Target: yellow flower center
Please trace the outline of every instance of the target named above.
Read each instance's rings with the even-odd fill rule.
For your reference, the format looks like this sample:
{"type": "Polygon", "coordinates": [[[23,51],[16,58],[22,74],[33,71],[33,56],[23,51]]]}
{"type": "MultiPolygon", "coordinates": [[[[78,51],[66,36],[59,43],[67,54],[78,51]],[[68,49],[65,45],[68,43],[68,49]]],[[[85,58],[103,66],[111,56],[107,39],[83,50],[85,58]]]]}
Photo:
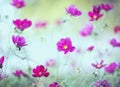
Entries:
{"type": "Polygon", "coordinates": [[[97,67],[99,68],[103,65],[100,64],[98,64],[97,67]]]}
{"type": "Polygon", "coordinates": [[[98,16],[94,15],[93,18],[96,19],[97,17],[98,16]]]}
{"type": "Polygon", "coordinates": [[[63,48],[66,49],[69,47],[66,45],[65,44],[63,48]]]}

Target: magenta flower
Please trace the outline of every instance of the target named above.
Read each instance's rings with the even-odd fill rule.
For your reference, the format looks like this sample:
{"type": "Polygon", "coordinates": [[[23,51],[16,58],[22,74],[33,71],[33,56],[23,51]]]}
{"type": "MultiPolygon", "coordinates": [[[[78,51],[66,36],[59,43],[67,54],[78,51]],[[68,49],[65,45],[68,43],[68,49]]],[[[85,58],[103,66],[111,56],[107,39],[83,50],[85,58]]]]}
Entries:
{"type": "Polygon", "coordinates": [[[22,49],[20,48],[27,45],[24,37],[22,36],[18,36],[20,35],[14,36],[13,34],[12,39],[13,43],[19,48],[20,51],[22,49]]]}
{"type": "Polygon", "coordinates": [[[47,72],[47,68],[45,69],[46,68],[42,65],[38,66],[35,67],[37,68],[33,68],[32,72],[33,70],[33,72],[32,76],[35,77],[43,77],[41,76],[48,77],[49,76],[49,72],[47,72]]]}
{"type": "Polygon", "coordinates": [[[17,19],[13,21],[13,23],[17,29],[21,30],[22,31],[27,28],[31,26],[32,25],[32,21],[27,19],[21,20],[22,19],[17,19]]]}
{"type": "Polygon", "coordinates": [[[51,87],[63,87],[57,82],[53,82],[55,83],[52,83],[48,86],[51,87]]]}
{"type": "Polygon", "coordinates": [[[57,42],[57,47],[58,51],[64,51],[64,55],[65,54],[69,52],[73,52],[75,48],[76,47],[72,46],[72,43],[70,38],[62,38],[61,40],[57,42]]]}
{"type": "Polygon", "coordinates": [[[21,8],[25,7],[25,1],[23,0],[12,0],[12,1],[11,5],[17,8],[21,8]]]}
{"type": "Polygon", "coordinates": [[[54,66],[55,64],[55,60],[53,59],[51,59],[46,62],[46,66],[54,66]]]}
{"type": "Polygon", "coordinates": [[[89,23],[85,25],[81,31],[80,29],[80,35],[84,37],[87,36],[91,35],[91,34],[93,30],[93,25],[90,23],[89,23]]]}
{"type": "Polygon", "coordinates": [[[94,46],[89,46],[91,47],[87,47],[89,48],[86,50],[91,51],[94,49],[94,46]]]}
{"type": "Polygon", "coordinates": [[[102,63],[104,62],[102,59],[100,63],[96,62],[96,64],[91,63],[93,64],[91,65],[97,69],[100,69],[105,66],[107,65],[102,63]]]}
{"type": "Polygon", "coordinates": [[[100,13],[101,9],[101,6],[99,5],[94,5],[93,8],[93,12],[98,13],[100,13]]]}
{"type": "Polygon", "coordinates": [[[21,70],[15,70],[17,71],[13,72],[13,75],[17,77],[22,77],[20,76],[28,77],[28,75],[21,70]]]}
{"type": "Polygon", "coordinates": [[[111,84],[106,80],[100,80],[96,82],[93,84],[93,87],[111,87],[111,84]]]}
{"type": "Polygon", "coordinates": [[[117,42],[117,40],[113,38],[113,39],[110,40],[110,44],[114,47],[120,47],[120,42],[117,42]]]}
{"type": "Polygon", "coordinates": [[[101,5],[101,9],[106,11],[106,12],[111,10],[112,8],[113,10],[113,6],[109,4],[105,3],[102,3],[101,5]]]}
{"type": "Polygon", "coordinates": [[[4,67],[3,66],[4,61],[4,57],[3,55],[0,59],[0,68],[4,67]]]}
{"type": "Polygon", "coordinates": [[[91,19],[90,20],[90,21],[94,21],[97,20],[103,16],[104,15],[100,13],[101,11],[101,10],[100,6],[93,6],[93,11],[89,11],[88,14],[91,19]]]}
{"type": "Polygon", "coordinates": [[[46,27],[48,23],[45,21],[39,21],[35,23],[35,28],[45,28],[46,27]]]}
{"type": "Polygon", "coordinates": [[[66,7],[66,12],[72,16],[80,16],[82,14],[81,11],[78,10],[74,5],[70,5],[67,9],[66,7]]]}
{"type": "Polygon", "coordinates": [[[110,63],[106,68],[105,66],[105,71],[108,73],[114,73],[115,69],[116,71],[117,65],[114,61],[113,63],[110,63]]]}
{"type": "Polygon", "coordinates": [[[118,25],[114,27],[114,33],[116,33],[120,32],[120,25],[119,27],[118,25]]]}

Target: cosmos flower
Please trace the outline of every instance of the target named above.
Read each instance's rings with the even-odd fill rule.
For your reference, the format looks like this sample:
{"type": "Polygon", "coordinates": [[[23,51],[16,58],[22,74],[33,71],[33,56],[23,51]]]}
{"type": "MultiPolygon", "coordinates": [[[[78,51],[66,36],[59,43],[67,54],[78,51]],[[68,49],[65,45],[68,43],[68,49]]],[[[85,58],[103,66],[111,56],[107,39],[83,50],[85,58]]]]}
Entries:
{"type": "Polygon", "coordinates": [[[0,80],[1,80],[7,77],[5,74],[6,73],[0,73],[0,80]]]}
{"type": "Polygon", "coordinates": [[[93,11],[89,11],[88,14],[91,19],[90,20],[90,21],[94,21],[97,20],[103,16],[104,15],[100,13],[101,11],[101,10],[100,6],[93,6],[93,11]]]}
{"type": "Polygon", "coordinates": [[[0,59],[0,68],[4,67],[3,66],[4,61],[4,57],[3,55],[0,59]]]}
{"type": "Polygon", "coordinates": [[[13,34],[12,39],[13,43],[19,48],[20,51],[21,47],[26,46],[27,45],[24,37],[22,36],[18,36],[20,35],[14,36],[13,34]]]}
{"type": "Polygon", "coordinates": [[[105,67],[105,71],[108,73],[114,73],[117,67],[117,65],[114,61],[113,63],[110,63],[109,65],[105,67]]]}
{"type": "Polygon", "coordinates": [[[112,8],[113,10],[113,6],[109,4],[105,3],[102,3],[101,5],[101,9],[106,11],[106,12],[111,10],[112,8]]]}
{"type": "Polygon", "coordinates": [[[89,48],[86,50],[91,51],[94,49],[94,46],[89,46],[91,47],[87,47],[89,48]]]}
{"type": "Polygon", "coordinates": [[[67,9],[66,7],[66,12],[72,16],[80,16],[82,14],[81,11],[78,10],[74,5],[70,5],[67,9]]]}
{"type": "Polygon", "coordinates": [[[32,72],[33,70],[33,72],[32,76],[35,77],[43,77],[41,76],[48,77],[49,76],[49,72],[47,72],[47,68],[45,69],[46,68],[42,65],[38,66],[35,67],[37,68],[33,68],[32,72]]]}
{"type": "Polygon", "coordinates": [[[114,33],[116,33],[120,32],[120,26],[118,25],[114,27],[114,33]]]}
{"type": "Polygon", "coordinates": [[[20,76],[28,77],[28,75],[21,70],[15,70],[17,71],[13,72],[13,75],[17,77],[22,77],[20,76]]]}
{"type": "Polygon", "coordinates": [[[119,63],[118,61],[117,66],[120,70],[120,62],[119,63]]]}
{"type": "Polygon", "coordinates": [[[12,0],[12,1],[11,5],[17,8],[21,8],[25,7],[25,1],[23,0],[12,0]]]}
{"type": "Polygon", "coordinates": [[[80,35],[84,37],[87,36],[91,35],[91,34],[93,30],[93,25],[90,23],[86,24],[82,29],[81,31],[80,29],[80,35]]]}
{"type": "Polygon", "coordinates": [[[49,87],[62,87],[58,82],[54,82],[50,84],[49,87]]]}
{"type": "Polygon", "coordinates": [[[102,59],[100,63],[96,62],[96,64],[91,63],[93,64],[91,65],[97,69],[100,69],[105,66],[107,65],[102,63],[104,62],[102,59]]]}
{"type": "Polygon", "coordinates": [[[106,80],[100,80],[96,82],[93,84],[93,87],[111,87],[111,84],[106,80]]]}
{"type": "Polygon", "coordinates": [[[35,24],[35,28],[44,28],[49,24],[45,21],[37,21],[35,24]]]}
{"type": "Polygon", "coordinates": [[[46,66],[54,66],[55,64],[55,60],[53,59],[51,59],[46,62],[46,66]]]}
{"type": "Polygon", "coordinates": [[[114,47],[120,47],[120,42],[116,42],[118,41],[114,38],[110,40],[110,44],[114,47]]]}
{"type": "Polygon", "coordinates": [[[98,13],[100,13],[101,9],[101,6],[99,5],[94,5],[93,8],[93,12],[98,13]]]}
{"type": "Polygon", "coordinates": [[[28,28],[32,25],[32,21],[27,19],[21,20],[22,19],[17,19],[13,21],[13,23],[17,29],[22,31],[27,28],[28,28]]]}
{"type": "Polygon", "coordinates": [[[69,52],[73,52],[75,48],[76,47],[72,46],[72,43],[70,38],[61,38],[63,39],[59,39],[61,40],[57,42],[57,47],[58,51],[64,51],[64,55],[65,54],[69,52]]]}

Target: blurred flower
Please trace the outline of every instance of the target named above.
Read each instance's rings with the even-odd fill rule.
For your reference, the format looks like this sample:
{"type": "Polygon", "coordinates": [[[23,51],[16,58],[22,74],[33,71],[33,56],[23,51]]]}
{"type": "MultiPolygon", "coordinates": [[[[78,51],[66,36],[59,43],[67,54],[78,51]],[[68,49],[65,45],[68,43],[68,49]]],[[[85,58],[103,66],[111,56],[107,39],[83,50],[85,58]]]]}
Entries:
{"type": "Polygon", "coordinates": [[[0,73],[0,80],[4,79],[6,76],[4,73],[0,73]]]}
{"type": "Polygon", "coordinates": [[[25,7],[25,1],[23,0],[12,0],[12,1],[11,5],[17,8],[21,8],[25,7]]]}
{"type": "Polygon", "coordinates": [[[93,87],[111,87],[111,84],[106,80],[100,80],[96,82],[93,84],[93,87]]]}
{"type": "Polygon", "coordinates": [[[103,16],[104,15],[100,13],[101,11],[101,10],[100,6],[93,6],[93,11],[89,11],[88,14],[91,19],[90,20],[90,21],[94,21],[97,20],[103,16]]]}
{"type": "Polygon", "coordinates": [[[4,61],[4,57],[3,55],[0,59],[0,68],[4,67],[3,66],[4,61]]]}
{"type": "Polygon", "coordinates": [[[47,72],[47,68],[45,69],[46,68],[42,65],[38,66],[35,67],[37,68],[33,68],[32,72],[33,70],[33,72],[32,76],[35,77],[43,77],[41,76],[48,77],[49,76],[49,72],[47,72]]]}
{"type": "Polygon", "coordinates": [[[120,47],[120,42],[117,42],[117,40],[113,38],[113,39],[110,40],[110,44],[114,47],[120,47]]]}
{"type": "Polygon", "coordinates": [[[91,35],[91,34],[93,30],[93,25],[90,23],[86,24],[82,29],[81,31],[80,29],[80,35],[84,37],[90,35],[91,35]]]}
{"type": "Polygon", "coordinates": [[[58,82],[54,82],[50,84],[49,87],[62,87],[58,82]]]}
{"type": "Polygon", "coordinates": [[[45,28],[46,27],[48,23],[45,21],[39,21],[35,23],[35,28],[45,28]]]}
{"type": "Polygon", "coordinates": [[[105,71],[108,73],[114,73],[117,67],[117,65],[114,61],[113,63],[110,63],[106,68],[105,66],[105,71]]]}
{"type": "Polygon", "coordinates": [[[120,62],[119,63],[118,61],[117,66],[120,70],[120,62]]]}
{"type": "Polygon", "coordinates": [[[46,66],[54,66],[55,64],[55,60],[53,59],[51,59],[46,62],[46,66]]]}
{"type": "Polygon", "coordinates": [[[32,21],[27,19],[21,20],[22,19],[17,19],[13,21],[13,23],[17,29],[22,31],[27,28],[31,26],[32,25],[32,21]]]}
{"type": "Polygon", "coordinates": [[[111,10],[112,8],[113,10],[113,6],[109,4],[105,3],[102,3],[101,5],[101,9],[105,10],[106,12],[111,10]]]}
{"type": "Polygon", "coordinates": [[[28,75],[21,70],[15,70],[17,71],[13,72],[13,75],[17,77],[22,77],[20,76],[28,77],[28,75]]]}
{"type": "Polygon", "coordinates": [[[19,48],[20,51],[21,47],[26,46],[27,45],[24,37],[22,36],[18,36],[20,35],[14,36],[13,34],[12,39],[13,43],[19,48]]]}
{"type": "Polygon", "coordinates": [[[89,48],[86,50],[91,51],[94,49],[94,46],[89,46],[91,47],[87,47],[89,48]]]}
{"type": "Polygon", "coordinates": [[[73,52],[75,48],[76,47],[72,46],[72,43],[70,38],[62,38],[61,40],[57,42],[57,47],[58,51],[64,51],[64,55],[65,54],[69,52],[73,52]]]}
{"type": "Polygon", "coordinates": [[[114,27],[114,33],[116,33],[120,32],[120,26],[118,25],[114,27]]]}
{"type": "Polygon", "coordinates": [[[98,13],[100,13],[101,9],[101,6],[99,5],[94,5],[93,8],[93,12],[98,13]]]}
{"type": "Polygon", "coordinates": [[[78,10],[74,5],[70,5],[67,9],[66,7],[66,12],[72,16],[80,16],[82,14],[81,11],[78,10]]]}
{"type": "Polygon", "coordinates": [[[100,63],[96,62],[96,64],[93,64],[92,62],[92,66],[98,69],[100,69],[105,66],[107,65],[102,63],[104,62],[102,59],[100,63]]]}
{"type": "Polygon", "coordinates": [[[57,24],[59,26],[63,23],[65,22],[61,19],[57,19],[59,20],[56,20],[55,24],[56,22],[56,26],[57,24]]]}

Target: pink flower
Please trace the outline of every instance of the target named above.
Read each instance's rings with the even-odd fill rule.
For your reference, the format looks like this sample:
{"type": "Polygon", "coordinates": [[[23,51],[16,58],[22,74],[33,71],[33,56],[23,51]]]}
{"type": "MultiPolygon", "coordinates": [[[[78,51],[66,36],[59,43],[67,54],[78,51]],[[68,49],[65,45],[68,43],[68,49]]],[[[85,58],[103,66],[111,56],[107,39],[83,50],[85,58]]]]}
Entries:
{"type": "Polygon", "coordinates": [[[22,36],[18,36],[20,35],[14,36],[13,34],[12,39],[13,43],[19,48],[20,51],[21,47],[26,46],[27,45],[24,37],[22,36]]]}
{"type": "Polygon", "coordinates": [[[120,25],[119,27],[118,25],[114,27],[114,33],[116,33],[120,32],[120,25]]]}
{"type": "Polygon", "coordinates": [[[60,26],[63,22],[63,20],[61,19],[57,19],[59,20],[56,20],[55,24],[56,22],[56,25],[60,26]]]}
{"type": "Polygon", "coordinates": [[[42,65],[38,66],[35,67],[37,68],[33,68],[32,72],[33,70],[33,72],[32,76],[35,77],[43,77],[41,76],[48,77],[49,76],[49,72],[47,72],[47,68],[45,69],[46,68],[42,65]]]}
{"type": "Polygon", "coordinates": [[[102,63],[104,62],[102,59],[100,63],[96,62],[96,64],[93,64],[92,62],[92,66],[98,69],[100,69],[105,66],[107,65],[102,63]]]}
{"type": "Polygon", "coordinates": [[[81,31],[80,29],[80,35],[84,37],[87,36],[91,35],[91,34],[93,30],[93,26],[90,22],[89,24],[86,24],[82,29],[81,31]]]}
{"type": "Polygon", "coordinates": [[[52,83],[48,86],[51,87],[63,87],[57,82],[53,82],[55,83],[52,83]]]}
{"type": "Polygon", "coordinates": [[[110,63],[106,68],[105,66],[105,71],[108,73],[114,73],[115,69],[116,71],[117,65],[114,61],[113,63],[110,63]]]}
{"type": "Polygon", "coordinates": [[[22,31],[27,28],[31,26],[32,24],[31,20],[26,19],[22,20],[21,19],[17,19],[13,21],[13,23],[17,29],[21,30],[22,31]]]}
{"type": "Polygon", "coordinates": [[[87,47],[89,48],[86,50],[91,51],[94,49],[94,46],[89,46],[91,47],[87,47]]]}
{"type": "Polygon", "coordinates": [[[105,10],[106,12],[114,8],[113,7],[113,6],[109,4],[105,3],[102,3],[101,5],[101,9],[105,10]]]}
{"type": "Polygon", "coordinates": [[[23,0],[12,0],[12,1],[11,5],[17,8],[21,8],[25,7],[25,1],[23,0]]]}
{"type": "Polygon", "coordinates": [[[73,52],[75,48],[76,47],[72,46],[72,43],[70,38],[62,38],[61,40],[57,42],[57,47],[58,51],[64,51],[64,55],[65,54],[69,52],[73,52]]]}
{"type": "Polygon", "coordinates": [[[35,23],[35,28],[45,28],[46,27],[48,23],[45,21],[41,22],[43,21],[39,21],[35,23]]]}
{"type": "Polygon", "coordinates": [[[21,70],[15,70],[17,71],[13,72],[13,75],[17,77],[22,77],[20,76],[28,77],[28,75],[21,70]]]}
{"type": "Polygon", "coordinates": [[[53,59],[51,59],[46,62],[46,66],[54,66],[55,64],[55,60],[53,59]]]}
{"type": "Polygon", "coordinates": [[[7,77],[4,73],[0,73],[0,80],[1,80],[7,77]]]}
{"type": "Polygon", "coordinates": [[[104,15],[100,13],[101,11],[101,10],[100,6],[93,6],[93,11],[89,11],[88,14],[91,19],[90,20],[90,21],[94,21],[97,20],[103,16],[104,15]]]}
{"type": "Polygon", "coordinates": [[[113,39],[110,40],[110,44],[114,47],[120,47],[120,42],[117,42],[117,40],[113,38],[113,39]]]}
{"type": "Polygon", "coordinates": [[[4,67],[3,66],[4,61],[4,57],[3,55],[0,59],[0,68],[4,67]]]}
{"type": "Polygon", "coordinates": [[[82,14],[81,11],[78,10],[74,5],[70,5],[67,9],[66,7],[66,12],[72,16],[80,16],[82,14]]]}

